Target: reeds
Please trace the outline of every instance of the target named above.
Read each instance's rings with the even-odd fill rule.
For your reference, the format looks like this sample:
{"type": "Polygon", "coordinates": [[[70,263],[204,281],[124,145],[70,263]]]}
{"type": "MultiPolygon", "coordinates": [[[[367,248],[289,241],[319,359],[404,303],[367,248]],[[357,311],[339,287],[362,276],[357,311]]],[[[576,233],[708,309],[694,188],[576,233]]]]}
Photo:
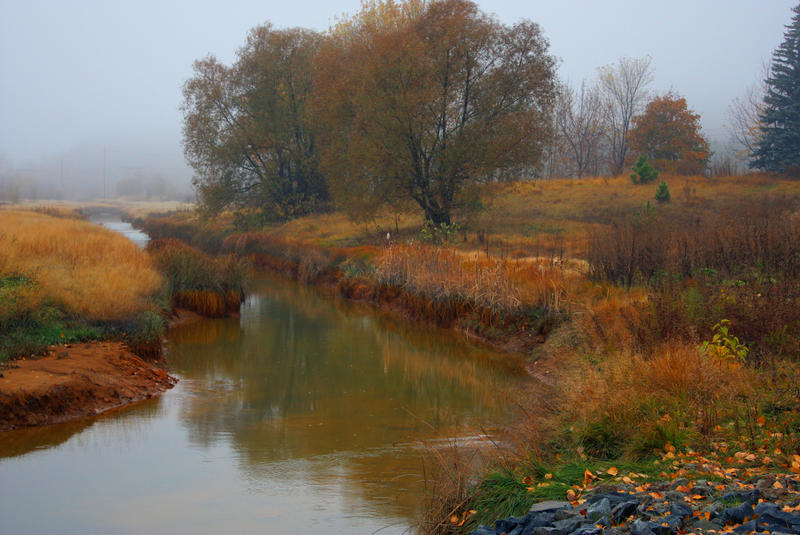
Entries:
{"type": "Polygon", "coordinates": [[[167,280],[168,290],[175,306],[187,308],[207,317],[221,317],[233,312],[237,312],[244,296],[244,287],[249,274],[249,268],[246,262],[231,255],[216,257],[204,253],[176,239],[151,240],[146,248],[167,280]]]}
{"type": "Polygon", "coordinates": [[[151,299],[159,290],[163,281],[149,257],[124,236],[85,221],[32,212],[2,210],[0,216],[0,277],[22,277],[31,282],[19,294],[19,300],[14,304],[3,302],[2,307],[13,306],[31,311],[45,301],[56,303],[67,311],[94,320],[127,320],[149,307],[151,299]]]}
{"type": "Polygon", "coordinates": [[[408,245],[397,244],[385,248],[376,260],[376,279],[383,285],[399,287],[435,302],[454,301],[469,303],[497,314],[515,314],[525,307],[539,307],[558,312],[563,304],[568,270],[562,266],[538,259],[512,259],[480,254],[465,254],[453,248],[428,246],[416,244],[408,245]]]}

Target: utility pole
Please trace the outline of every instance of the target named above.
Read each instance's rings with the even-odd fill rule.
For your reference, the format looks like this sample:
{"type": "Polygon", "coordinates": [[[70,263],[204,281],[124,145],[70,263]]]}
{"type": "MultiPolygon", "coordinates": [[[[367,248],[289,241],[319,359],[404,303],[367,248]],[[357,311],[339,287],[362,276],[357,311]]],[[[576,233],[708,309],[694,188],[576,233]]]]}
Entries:
{"type": "Polygon", "coordinates": [[[64,157],[62,153],[60,160],[60,185],[61,195],[62,201],[65,197],[64,187],[63,180],[63,169],[64,157]]]}
{"type": "Polygon", "coordinates": [[[106,148],[104,145],[103,154],[103,197],[105,200],[107,196],[106,181],[106,148]]]}

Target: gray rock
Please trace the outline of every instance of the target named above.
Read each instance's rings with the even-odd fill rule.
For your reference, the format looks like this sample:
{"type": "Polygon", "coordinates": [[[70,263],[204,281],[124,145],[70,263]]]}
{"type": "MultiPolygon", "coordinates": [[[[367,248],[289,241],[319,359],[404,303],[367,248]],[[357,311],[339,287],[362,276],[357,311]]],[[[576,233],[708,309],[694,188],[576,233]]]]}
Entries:
{"type": "Polygon", "coordinates": [[[548,527],[537,527],[532,530],[532,535],[565,535],[564,531],[554,527],[550,526],[548,527]]]}
{"type": "Polygon", "coordinates": [[[692,514],[692,509],[684,503],[675,502],[670,504],[669,509],[670,514],[678,517],[682,519],[692,514]]]}
{"type": "Polygon", "coordinates": [[[603,530],[595,525],[584,525],[569,534],[570,535],[600,535],[603,530]]]}
{"type": "Polygon", "coordinates": [[[611,512],[611,520],[615,523],[619,523],[625,520],[632,515],[635,514],[639,505],[638,501],[632,500],[620,503],[613,508],[611,512]]]}
{"type": "Polygon", "coordinates": [[[573,509],[559,509],[554,514],[554,519],[557,521],[573,518],[581,516],[579,510],[573,509]]]}
{"type": "Polygon", "coordinates": [[[631,527],[631,535],[656,535],[652,528],[654,523],[638,519],[636,519],[631,527]]]}
{"type": "Polygon", "coordinates": [[[595,521],[602,517],[610,515],[612,510],[610,500],[604,497],[604,498],[591,505],[587,510],[586,515],[591,521],[595,521]]]}
{"type": "Polygon", "coordinates": [[[562,509],[573,509],[570,502],[562,501],[545,501],[534,504],[530,507],[529,512],[535,512],[535,513],[556,511],[562,509]]]}
{"type": "Polygon", "coordinates": [[[734,533],[748,534],[752,532],[757,531],[758,528],[754,519],[748,522],[741,525],[734,529],[734,533]]]}
{"type": "Polygon", "coordinates": [[[677,491],[669,491],[664,494],[666,500],[670,502],[683,502],[684,500],[685,494],[677,491]]]}
{"type": "Polygon", "coordinates": [[[578,529],[580,526],[589,522],[587,519],[582,516],[577,516],[579,517],[570,518],[553,522],[552,526],[568,534],[578,529]]]}
{"type": "Polygon", "coordinates": [[[722,527],[718,524],[705,519],[699,519],[691,523],[691,530],[701,530],[705,531],[714,530],[718,530],[722,527]]]}
{"type": "Polygon", "coordinates": [[[746,518],[753,515],[753,506],[749,503],[745,502],[737,506],[724,509],[722,513],[722,519],[727,524],[739,524],[744,523],[746,518]]]}
{"type": "Polygon", "coordinates": [[[488,526],[484,525],[482,525],[472,532],[471,531],[471,535],[497,535],[497,531],[492,528],[488,526]]]}

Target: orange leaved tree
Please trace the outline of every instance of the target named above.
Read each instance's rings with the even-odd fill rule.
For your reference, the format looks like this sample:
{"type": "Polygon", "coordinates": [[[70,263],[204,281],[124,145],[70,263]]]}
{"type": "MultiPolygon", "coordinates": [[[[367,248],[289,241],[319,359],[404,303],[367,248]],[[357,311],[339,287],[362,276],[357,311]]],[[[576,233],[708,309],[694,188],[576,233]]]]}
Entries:
{"type": "Polygon", "coordinates": [[[654,98],[646,107],[644,113],[634,118],[634,126],[630,133],[631,153],[637,155],[646,155],[656,169],[662,172],[685,175],[700,174],[704,172],[708,164],[710,154],[708,142],[700,133],[699,116],[688,109],[686,100],[668,92],[666,95],[654,98]]]}

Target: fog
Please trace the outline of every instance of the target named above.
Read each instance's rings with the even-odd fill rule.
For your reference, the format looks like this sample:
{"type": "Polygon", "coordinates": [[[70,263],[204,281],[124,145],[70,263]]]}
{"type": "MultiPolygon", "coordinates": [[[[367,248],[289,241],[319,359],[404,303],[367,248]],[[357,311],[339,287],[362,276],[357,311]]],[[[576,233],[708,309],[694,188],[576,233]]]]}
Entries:
{"type": "MultiPolygon", "coordinates": [[[[359,0],[273,2],[260,0],[140,2],[0,0],[0,191],[13,184],[19,197],[86,199],[124,195],[181,198],[191,197],[191,171],[184,162],[181,144],[181,88],[196,60],[210,53],[229,64],[250,28],[269,20],[277,27],[300,26],[324,31],[340,14],[357,12],[359,0]]],[[[617,0],[600,3],[594,0],[520,1],[480,1],[481,8],[509,24],[526,17],[540,24],[551,43],[551,53],[560,58],[559,77],[574,84],[595,78],[596,68],[624,57],[652,56],[655,72],[654,93],[673,91],[686,98],[690,108],[701,114],[704,133],[715,147],[722,147],[728,136],[724,128],[728,105],[759,80],[762,66],[782,40],[795,0],[713,0],[695,1],[617,0]]]]}

